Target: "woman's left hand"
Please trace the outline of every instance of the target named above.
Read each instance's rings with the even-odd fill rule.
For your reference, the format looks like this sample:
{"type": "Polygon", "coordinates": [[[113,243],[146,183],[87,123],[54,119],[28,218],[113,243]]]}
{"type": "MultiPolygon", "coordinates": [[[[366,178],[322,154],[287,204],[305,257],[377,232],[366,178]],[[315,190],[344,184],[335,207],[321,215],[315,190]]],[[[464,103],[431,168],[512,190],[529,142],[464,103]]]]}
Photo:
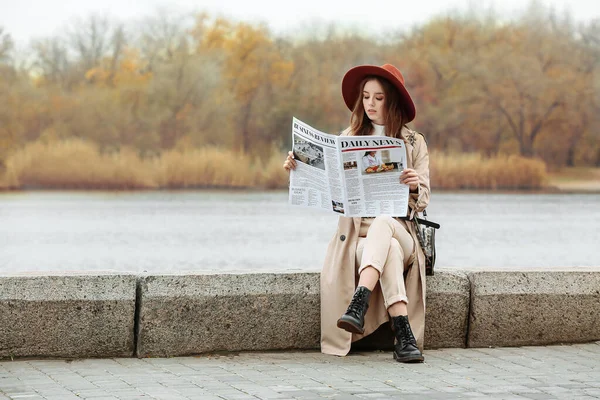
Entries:
{"type": "Polygon", "coordinates": [[[418,188],[419,180],[419,178],[417,172],[413,169],[412,169],[406,168],[408,169],[404,169],[400,177],[400,183],[405,184],[409,186],[411,192],[416,192],[418,188]]]}

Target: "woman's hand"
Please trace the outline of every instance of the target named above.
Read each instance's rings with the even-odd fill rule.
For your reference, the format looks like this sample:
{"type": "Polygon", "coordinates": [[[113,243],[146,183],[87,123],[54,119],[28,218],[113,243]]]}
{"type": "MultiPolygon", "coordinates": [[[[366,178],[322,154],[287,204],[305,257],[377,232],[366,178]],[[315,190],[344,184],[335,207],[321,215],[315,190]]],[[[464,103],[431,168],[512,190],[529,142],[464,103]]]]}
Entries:
{"type": "Polygon", "coordinates": [[[406,168],[408,169],[404,169],[400,177],[400,183],[405,184],[409,186],[411,192],[416,192],[418,188],[419,180],[419,178],[417,172],[413,169],[412,169],[406,168]]]}
{"type": "Polygon", "coordinates": [[[283,167],[286,171],[290,172],[290,170],[295,170],[296,168],[296,162],[293,157],[293,152],[289,150],[288,155],[283,165],[283,167]]]}

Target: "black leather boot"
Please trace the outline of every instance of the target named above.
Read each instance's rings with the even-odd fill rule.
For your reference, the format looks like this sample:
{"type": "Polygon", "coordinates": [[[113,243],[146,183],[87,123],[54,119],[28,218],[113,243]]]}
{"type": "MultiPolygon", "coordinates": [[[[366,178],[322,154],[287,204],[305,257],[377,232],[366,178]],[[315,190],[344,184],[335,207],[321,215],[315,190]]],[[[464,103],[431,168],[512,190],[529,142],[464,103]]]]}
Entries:
{"type": "Polygon", "coordinates": [[[356,290],[346,312],[337,322],[337,326],[349,332],[362,334],[364,331],[364,316],[368,308],[368,304],[371,291],[363,286],[358,286],[356,290]]]}
{"type": "Polygon", "coordinates": [[[400,316],[396,317],[392,317],[392,321],[395,337],[394,354],[393,352],[394,359],[400,362],[408,363],[423,362],[424,358],[417,346],[416,340],[413,334],[409,323],[408,316],[400,316]]]}

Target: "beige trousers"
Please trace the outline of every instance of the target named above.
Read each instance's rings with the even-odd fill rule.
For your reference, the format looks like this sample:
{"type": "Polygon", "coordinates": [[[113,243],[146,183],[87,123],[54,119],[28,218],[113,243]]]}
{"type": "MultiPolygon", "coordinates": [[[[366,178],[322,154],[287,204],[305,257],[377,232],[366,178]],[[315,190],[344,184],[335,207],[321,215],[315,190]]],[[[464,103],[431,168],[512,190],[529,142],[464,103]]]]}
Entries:
{"type": "Polygon", "coordinates": [[[404,272],[413,257],[414,245],[412,237],[402,224],[390,216],[381,216],[374,218],[363,218],[361,223],[356,254],[357,273],[360,274],[365,267],[372,266],[381,274],[379,280],[386,308],[400,301],[408,303],[404,281],[404,272]]]}

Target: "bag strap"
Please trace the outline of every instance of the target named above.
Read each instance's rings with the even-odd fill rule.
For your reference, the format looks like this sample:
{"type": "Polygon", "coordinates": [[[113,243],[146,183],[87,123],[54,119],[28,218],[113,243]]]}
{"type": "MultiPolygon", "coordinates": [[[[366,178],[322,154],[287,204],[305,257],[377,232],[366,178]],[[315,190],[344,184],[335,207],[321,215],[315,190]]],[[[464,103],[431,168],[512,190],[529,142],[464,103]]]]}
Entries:
{"type": "Polygon", "coordinates": [[[432,227],[436,229],[438,229],[440,228],[440,224],[434,222],[429,220],[416,217],[414,218],[417,224],[423,224],[423,225],[432,227]]]}
{"type": "Polygon", "coordinates": [[[427,220],[427,213],[425,208],[423,211],[423,218],[419,218],[417,212],[415,212],[415,214],[413,218],[415,222],[417,225],[422,224],[426,226],[432,227],[436,229],[440,229],[441,225],[432,221],[427,220]]]}

